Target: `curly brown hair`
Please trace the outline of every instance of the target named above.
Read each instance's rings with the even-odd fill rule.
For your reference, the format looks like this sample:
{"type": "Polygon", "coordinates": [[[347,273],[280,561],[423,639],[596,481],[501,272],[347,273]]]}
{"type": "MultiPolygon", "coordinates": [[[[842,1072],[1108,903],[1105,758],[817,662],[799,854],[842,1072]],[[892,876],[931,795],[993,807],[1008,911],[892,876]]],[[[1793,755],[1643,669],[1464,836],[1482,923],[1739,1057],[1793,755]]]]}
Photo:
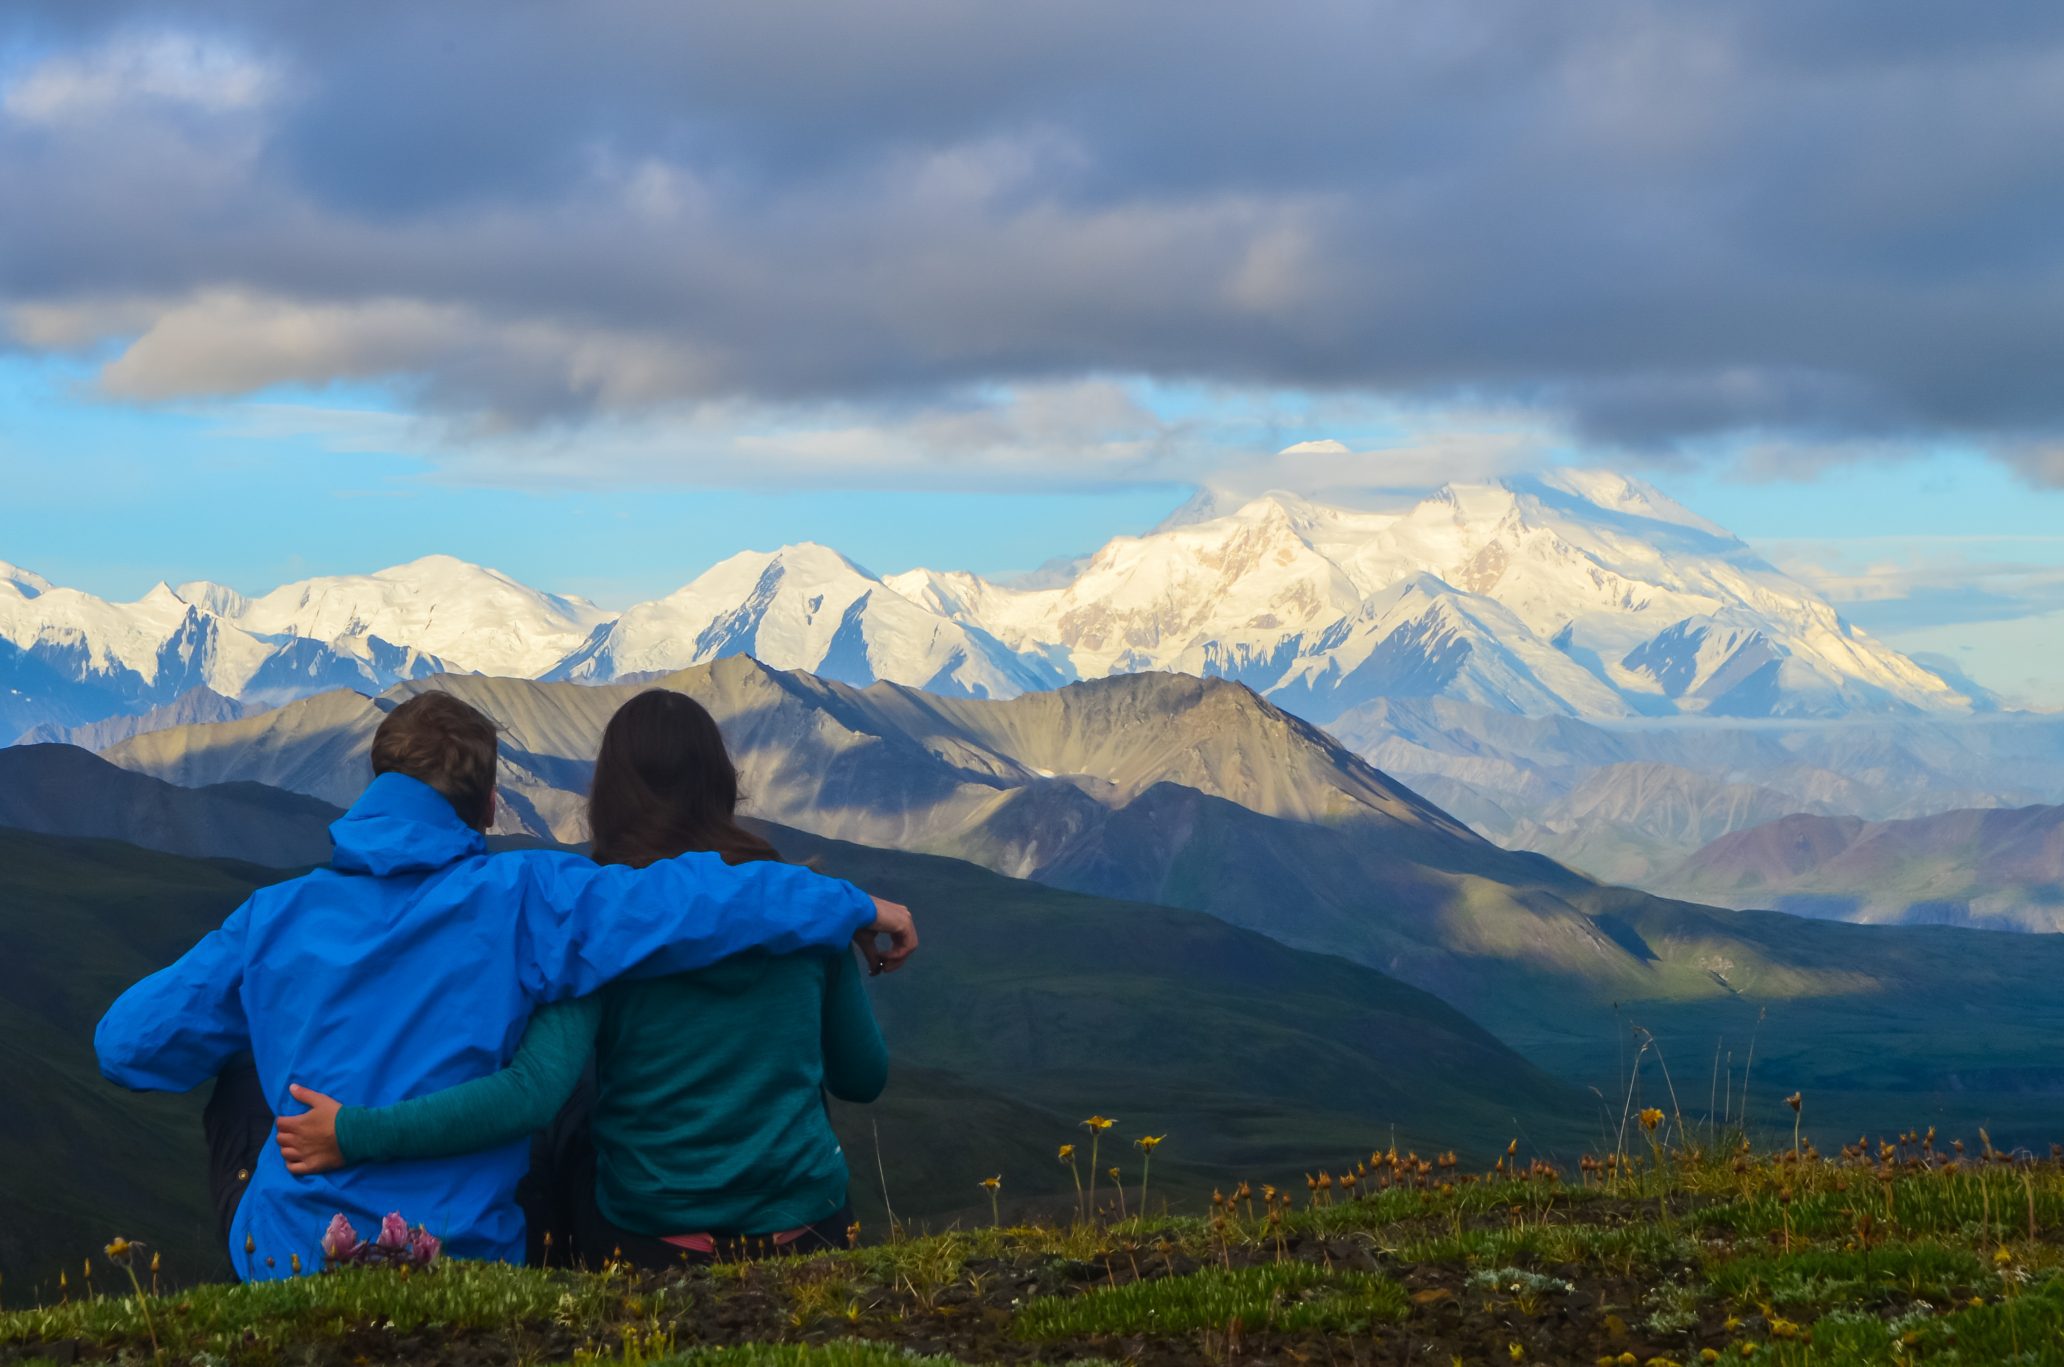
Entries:
{"type": "Polygon", "coordinates": [[[483,830],[490,824],[497,762],[497,730],[494,723],[476,708],[446,693],[432,690],[410,698],[393,709],[379,725],[372,744],[371,759],[374,776],[395,772],[420,780],[446,797],[465,823],[483,830]]]}

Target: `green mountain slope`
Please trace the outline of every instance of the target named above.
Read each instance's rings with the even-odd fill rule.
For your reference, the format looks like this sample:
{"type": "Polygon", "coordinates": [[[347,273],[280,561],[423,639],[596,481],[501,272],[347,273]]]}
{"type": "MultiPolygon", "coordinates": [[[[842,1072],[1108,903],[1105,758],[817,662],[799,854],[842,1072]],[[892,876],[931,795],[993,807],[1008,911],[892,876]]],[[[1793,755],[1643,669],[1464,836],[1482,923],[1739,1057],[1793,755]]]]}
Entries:
{"type": "Polygon", "coordinates": [[[64,835],[106,838],[193,857],[232,857],[280,868],[325,861],[329,855],[328,823],[341,814],[338,808],[318,800],[247,781],[228,781],[197,788],[182,787],[115,766],[84,749],[62,744],[34,744],[0,748],[0,826],[64,835]]]}
{"type": "Polygon", "coordinates": [[[132,1096],[102,1081],[94,1062],[90,1032],[107,1005],[125,986],[173,959],[229,912],[255,885],[282,875],[256,866],[186,860],[108,841],[68,840],[0,829],[0,1115],[0,1209],[0,1274],[13,1286],[90,1253],[119,1230],[149,1228],[172,1266],[201,1275],[227,1275],[227,1261],[216,1248],[203,1179],[199,1097],[132,1096]]]}

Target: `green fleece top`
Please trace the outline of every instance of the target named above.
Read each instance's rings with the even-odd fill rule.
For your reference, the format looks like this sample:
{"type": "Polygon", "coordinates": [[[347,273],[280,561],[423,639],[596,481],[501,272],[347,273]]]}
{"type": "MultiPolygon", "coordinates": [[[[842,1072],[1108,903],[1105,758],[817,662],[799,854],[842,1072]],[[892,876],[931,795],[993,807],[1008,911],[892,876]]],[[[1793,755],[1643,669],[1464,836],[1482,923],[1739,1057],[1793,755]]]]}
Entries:
{"type": "Polygon", "coordinates": [[[872,1101],[886,1085],[887,1053],[852,953],[774,956],[755,951],[689,974],[613,984],[591,997],[538,1009],[508,1067],[487,1077],[389,1106],[339,1110],[336,1137],[348,1163],[390,1161],[466,1154],[512,1142],[545,1127],[571,1094],[592,1050],[597,1058],[598,1099],[593,1121],[599,1209],[618,1226],[643,1234],[774,1233],[816,1222],[836,1212],[846,1199],[849,1172],[823,1103],[823,1092],[854,1102],[872,1101]]]}

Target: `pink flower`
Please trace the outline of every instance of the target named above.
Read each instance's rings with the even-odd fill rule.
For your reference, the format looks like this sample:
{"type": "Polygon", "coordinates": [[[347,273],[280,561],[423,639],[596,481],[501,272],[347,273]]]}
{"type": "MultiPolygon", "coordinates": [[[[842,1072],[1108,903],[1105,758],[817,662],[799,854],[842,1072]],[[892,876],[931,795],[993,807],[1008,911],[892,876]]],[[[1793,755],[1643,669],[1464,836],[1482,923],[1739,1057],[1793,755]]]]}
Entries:
{"type": "Polygon", "coordinates": [[[390,1251],[398,1251],[408,1247],[410,1240],[409,1228],[398,1211],[384,1217],[377,1243],[379,1248],[390,1251]]]}
{"type": "Polygon", "coordinates": [[[418,1226],[410,1235],[409,1253],[412,1261],[418,1265],[426,1265],[436,1260],[441,1255],[441,1241],[435,1236],[429,1234],[425,1228],[418,1226]]]}
{"type": "Polygon", "coordinates": [[[321,1241],[321,1248],[328,1261],[344,1261],[353,1257],[363,1245],[352,1225],[341,1212],[333,1216],[321,1241]]]}

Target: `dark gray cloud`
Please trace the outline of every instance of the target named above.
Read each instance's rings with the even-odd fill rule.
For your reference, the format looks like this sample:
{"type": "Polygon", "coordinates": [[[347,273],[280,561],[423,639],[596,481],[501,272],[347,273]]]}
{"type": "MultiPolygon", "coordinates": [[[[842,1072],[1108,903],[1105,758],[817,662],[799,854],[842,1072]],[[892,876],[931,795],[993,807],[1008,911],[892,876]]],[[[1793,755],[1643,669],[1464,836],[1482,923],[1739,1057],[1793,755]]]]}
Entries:
{"type": "Polygon", "coordinates": [[[110,393],[143,399],[241,393],[283,381],[390,379],[437,412],[518,425],[715,399],[872,401],[1102,374],[1352,390],[1409,401],[1520,404],[1560,417],[1582,438],[1664,456],[1720,437],[1868,452],[1876,441],[1973,440],[2053,482],[2064,403],[2064,8],[1920,4],[1130,4],[677,5],[669,3],[213,4],[20,4],[0,112],[0,287],[14,344],[42,349],[130,341],[102,378],[110,393]]]}

